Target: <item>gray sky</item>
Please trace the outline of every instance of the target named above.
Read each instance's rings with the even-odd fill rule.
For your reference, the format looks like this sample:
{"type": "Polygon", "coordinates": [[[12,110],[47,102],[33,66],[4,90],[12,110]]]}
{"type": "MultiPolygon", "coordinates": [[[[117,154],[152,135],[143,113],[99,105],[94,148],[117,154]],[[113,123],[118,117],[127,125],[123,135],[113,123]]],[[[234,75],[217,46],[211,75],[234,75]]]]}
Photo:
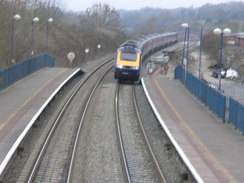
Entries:
{"type": "MultiPolygon", "coordinates": [[[[116,8],[117,9],[123,9],[130,10],[139,9],[145,7],[154,7],[165,8],[169,9],[181,7],[190,7],[190,6],[194,7],[198,7],[206,3],[217,4],[225,2],[230,2],[231,0],[63,0],[65,9],[67,10],[78,11],[85,10],[90,7],[94,4],[99,2],[108,4],[112,7],[116,8]]],[[[244,0],[232,0],[233,1],[240,1],[244,2],[244,0]]]]}

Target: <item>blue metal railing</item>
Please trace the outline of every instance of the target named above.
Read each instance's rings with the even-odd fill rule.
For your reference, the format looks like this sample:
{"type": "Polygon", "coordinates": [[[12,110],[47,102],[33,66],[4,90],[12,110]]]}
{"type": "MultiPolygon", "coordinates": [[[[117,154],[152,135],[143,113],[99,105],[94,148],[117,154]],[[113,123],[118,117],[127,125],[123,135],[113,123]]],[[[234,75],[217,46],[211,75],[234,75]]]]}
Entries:
{"type": "Polygon", "coordinates": [[[206,105],[212,111],[220,118],[224,121],[225,121],[226,101],[226,97],[213,88],[212,88],[207,84],[201,80],[197,78],[190,73],[185,71],[182,66],[177,66],[175,70],[175,74],[174,77],[175,79],[179,79],[185,86],[195,97],[206,105]]]}
{"type": "Polygon", "coordinates": [[[0,90],[6,88],[17,81],[23,78],[40,69],[44,67],[54,67],[55,63],[55,59],[54,57],[47,54],[42,54],[44,55],[37,56],[27,60],[20,62],[17,63],[1,71],[0,72],[0,90]]]}
{"type": "Polygon", "coordinates": [[[235,127],[243,132],[244,132],[244,105],[240,104],[239,102],[235,100],[231,97],[230,96],[229,109],[229,122],[233,124],[235,127]]]}

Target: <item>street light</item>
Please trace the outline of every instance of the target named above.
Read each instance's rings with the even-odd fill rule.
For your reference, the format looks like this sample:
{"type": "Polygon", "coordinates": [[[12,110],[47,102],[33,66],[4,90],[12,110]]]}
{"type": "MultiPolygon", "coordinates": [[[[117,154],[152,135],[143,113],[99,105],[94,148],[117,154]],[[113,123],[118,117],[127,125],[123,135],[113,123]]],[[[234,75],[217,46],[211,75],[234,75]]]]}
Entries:
{"type": "Polygon", "coordinates": [[[34,54],[35,41],[34,34],[34,23],[35,23],[39,22],[39,18],[37,17],[36,17],[32,19],[32,47],[31,56],[35,55],[34,54]]]}
{"type": "Polygon", "coordinates": [[[12,20],[12,56],[11,63],[15,63],[15,21],[17,21],[21,19],[21,16],[18,14],[14,15],[14,16],[12,20]]]}
{"type": "Polygon", "coordinates": [[[87,59],[87,57],[89,52],[89,48],[86,48],[85,51],[86,58],[87,64],[89,63],[87,59]]]}
{"type": "Polygon", "coordinates": [[[53,18],[49,18],[47,21],[46,27],[47,25],[46,32],[47,30],[46,35],[46,53],[48,53],[48,43],[49,29],[49,24],[53,22],[55,20],[53,18]]]}
{"type": "Polygon", "coordinates": [[[184,23],[180,25],[182,26],[181,27],[185,28],[185,33],[183,47],[182,60],[182,66],[184,64],[185,50],[185,44],[187,36],[188,28],[189,27],[188,23],[184,23]]]}
{"type": "Polygon", "coordinates": [[[221,80],[222,64],[222,53],[223,39],[223,35],[227,35],[231,34],[231,29],[227,28],[226,27],[223,31],[219,28],[217,28],[213,30],[213,33],[216,35],[220,35],[220,50],[219,55],[220,53],[219,58],[220,56],[219,63],[219,71],[218,75],[219,81],[219,85],[218,90],[221,91],[221,80]]]}
{"type": "Polygon", "coordinates": [[[201,28],[200,30],[200,34],[199,49],[199,79],[201,79],[201,59],[202,55],[203,41],[203,28],[201,28]]]}
{"type": "Polygon", "coordinates": [[[190,29],[191,28],[187,27],[187,48],[186,61],[186,70],[188,70],[188,62],[189,58],[188,60],[189,56],[189,39],[190,29]]]}
{"type": "Polygon", "coordinates": [[[100,57],[100,52],[101,44],[99,44],[97,45],[98,51],[98,57],[100,57]]]}
{"type": "Polygon", "coordinates": [[[185,76],[184,81],[185,79],[185,86],[186,84],[186,79],[187,75],[186,77],[187,71],[188,61],[188,57],[189,41],[189,25],[188,23],[184,23],[180,25],[182,26],[181,27],[185,28],[185,35],[184,39],[183,52],[182,59],[182,63],[184,66],[185,72],[185,76]],[[187,40],[187,50],[186,59],[184,58],[185,48],[185,43],[187,40]]]}

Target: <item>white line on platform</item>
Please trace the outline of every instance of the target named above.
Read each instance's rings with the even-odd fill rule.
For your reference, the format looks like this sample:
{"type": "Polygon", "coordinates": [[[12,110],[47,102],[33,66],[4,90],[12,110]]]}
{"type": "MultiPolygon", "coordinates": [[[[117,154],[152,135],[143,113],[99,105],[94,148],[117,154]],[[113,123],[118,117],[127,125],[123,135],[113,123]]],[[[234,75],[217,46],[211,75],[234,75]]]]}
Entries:
{"type": "Polygon", "coordinates": [[[185,154],[184,152],[175,139],[169,130],[162,118],[155,106],[151,98],[145,85],[144,78],[141,78],[144,91],[151,106],[154,112],[162,126],[164,130],[169,138],[171,142],[174,146],[180,156],[185,164],[188,168],[198,183],[204,183],[204,182],[196,170],[193,166],[188,158],[185,154]]]}
{"type": "Polygon", "coordinates": [[[2,162],[0,166],[0,177],[2,174],[9,162],[19,145],[22,141],[32,126],[43,111],[45,108],[55,96],[66,83],[75,75],[81,70],[79,69],[77,69],[74,73],[67,78],[64,82],[59,85],[59,86],[46,101],[40,108],[37,112],[33,117],[26,127],[15,142],[6,156],[2,162]]]}

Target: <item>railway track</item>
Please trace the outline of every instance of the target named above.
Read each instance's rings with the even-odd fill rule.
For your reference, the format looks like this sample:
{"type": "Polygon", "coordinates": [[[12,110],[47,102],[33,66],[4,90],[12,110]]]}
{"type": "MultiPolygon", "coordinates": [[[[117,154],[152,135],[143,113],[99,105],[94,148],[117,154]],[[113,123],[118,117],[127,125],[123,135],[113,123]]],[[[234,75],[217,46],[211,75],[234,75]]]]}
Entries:
{"type": "Polygon", "coordinates": [[[75,159],[75,155],[77,150],[78,142],[80,136],[81,130],[85,117],[88,107],[94,94],[102,80],[105,76],[111,69],[114,66],[112,66],[108,68],[100,78],[94,87],[89,97],[85,106],[85,108],[79,124],[78,130],[75,138],[74,148],[73,149],[70,163],[67,179],[67,183],[71,182],[71,178],[73,167],[73,165],[75,162],[74,163],[75,159]]]}
{"type": "MultiPolygon", "coordinates": [[[[84,77],[76,86],[71,93],[67,100],[62,107],[61,111],[56,116],[53,124],[47,135],[45,135],[45,139],[44,142],[41,138],[40,142],[37,142],[38,146],[32,153],[25,166],[17,182],[64,182],[69,181],[69,175],[71,170],[66,168],[70,163],[72,168],[72,160],[73,148],[76,144],[75,140],[77,136],[74,134],[80,134],[81,122],[82,117],[77,114],[82,114],[85,107],[78,102],[81,98],[81,96],[84,98],[90,98],[86,97],[90,90],[87,88],[92,88],[94,81],[97,81],[97,77],[100,77],[108,67],[111,68],[112,66],[111,59],[109,59],[84,77]],[[81,91],[82,87],[86,91],[81,91]],[[85,87],[85,85],[90,85],[85,87]]],[[[88,101],[90,99],[83,99],[88,101]]]]}
{"type": "MultiPolygon", "coordinates": [[[[27,162],[21,175],[17,182],[166,182],[151,148],[142,125],[135,95],[135,88],[131,85],[120,85],[114,82],[113,76],[113,72],[109,72],[108,64],[111,69],[112,65],[108,63],[100,72],[98,67],[94,72],[99,71],[99,76],[85,76],[79,84],[82,91],[77,87],[77,94],[69,99],[64,105],[69,107],[61,110],[64,112],[57,115],[57,128],[53,126],[53,134],[49,134],[50,139],[43,143],[45,145],[38,156],[36,154],[32,155],[30,159],[35,160],[41,160],[34,164],[27,162]],[[117,137],[123,146],[118,147],[117,141],[115,137],[116,133],[121,134],[121,137],[117,137]],[[120,153],[119,149],[124,149],[123,158],[120,158],[120,153]],[[72,104],[72,101],[80,101],[79,105],[83,107],[77,107],[77,104],[72,104]],[[114,98],[116,98],[116,110],[114,107],[114,98]],[[117,126],[114,124],[117,118],[117,126]],[[119,159],[124,159],[123,163],[119,159]],[[82,101],[87,104],[81,104],[82,101]],[[118,116],[115,117],[115,111],[118,116]],[[119,128],[118,132],[115,131],[119,128]]],[[[157,154],[157,158],[161,157],[162,151],[157,154]]],[[[164,168],[164,166],[160,160],[160,166],[164,168]]],[[[164,148],[164,143],[159,146],[164,148]]]]}
{"type": "Polygon", "coordinates": [[[121,155],[124,167],[124,172],[127,182],[166,182],[165,178],[158,164],[157,160],[154,155],[141,121],[140,114],[138,110],[137,103],[135,95],[135,87],[130,85],[123,85],[117,84],[115,101],[116,115],[118,141],[120,145],[121,155]],[[128,95],[128,91],[130,91],[131,95],[128,95]]]}

